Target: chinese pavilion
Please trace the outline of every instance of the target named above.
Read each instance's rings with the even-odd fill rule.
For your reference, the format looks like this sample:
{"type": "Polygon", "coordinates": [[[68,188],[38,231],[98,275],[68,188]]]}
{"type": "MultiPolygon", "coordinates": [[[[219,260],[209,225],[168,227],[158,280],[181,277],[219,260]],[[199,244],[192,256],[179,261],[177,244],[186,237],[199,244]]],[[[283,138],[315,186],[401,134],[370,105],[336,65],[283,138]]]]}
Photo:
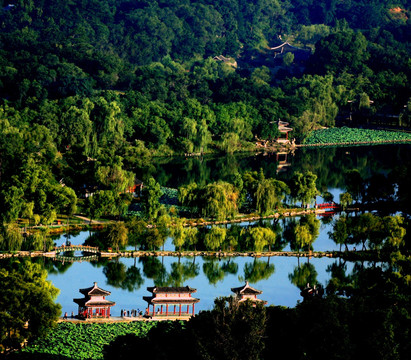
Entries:
{"type": "Polygon", "coordinates": [[[104,298],[112,293],[102,289],[98,287],[95,281],[92,287],[78,290],[86,297],[78,299],[73,299],[73,301],[79,305],[78,310],[78,316],[86,318],[97,317],[101,317],[106,318],[110,317],[110,308],[115,305],[115,302],[109,301],[104,298]]]}
{"type": "Polygon", "coordinates": [[[290,133],[293,129],[287,126],[290,125],[288,124],[290,123],[279,120],[278,123],[278,128],[280,135],[280,136],[277,140],[277,142],[284,142],[288,143],[289,141],[289,131],[290,133]]]}
{"type": "Polygon", "coordinates": [[[262,291],[258,290],[254,288],[249,285],[248,280],[245,285],[241,287],[233,288],[230,290],[236,294],[236,299],[239,303],[244,302],[248,300],[250,300],[254,303],[262,302],[264,305],[267,304],[267,301],[256,298],[258,297],[256,296],[262,294],[262,291]]]}
{"type": "Polygon", "coordinates": [[[195,310],[195,303],[199,302],[199,299],[191,297],[191,294],[197,291],[197,290],[187,286],[185,287],[148,287],[147,290],[153,294],[150,296],[144,296],[143,299],[149,304],[145,315],[153,316],[157,315],[162,316],[175,316],[190,315],[194,316],[195,310]],[[190,306],[192,306],[192,312],[189,311],[190,306]],[[152,305],[152,311],[150,311],[150,305],[152,305]],[[172,308],[168,309],[171,304],[172,308]],[[157,312],[155,311],[157,306],[157,312]]]}

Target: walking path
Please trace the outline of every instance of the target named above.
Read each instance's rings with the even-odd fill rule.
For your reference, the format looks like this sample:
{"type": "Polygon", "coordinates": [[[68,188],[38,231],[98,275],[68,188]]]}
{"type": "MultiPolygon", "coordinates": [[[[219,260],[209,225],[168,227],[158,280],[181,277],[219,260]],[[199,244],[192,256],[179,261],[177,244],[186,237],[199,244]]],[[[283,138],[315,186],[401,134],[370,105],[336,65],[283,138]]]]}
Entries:
{"type": "Polygon", "coordinates": [[[59,318],[58,322],[62,322],[81,323],[115,323],[124,322],[147,321],[164,321],[183,320],[187,321],[193,316],[189,315],[184,315],[180,316],[176,315],[167,315],[169,316],[161,315],[156,315],[153,317],[148,318],[143,316],[131,317],[120,317],[112,316],[108,318],[94,318],[84,319],[70,318],[64,319],[63,317],[59,318]]]}
{"type": "Polygon", "coordinates": [[[79,215],[75,215],[73,216],[84,221],[91,223],[93,222],[95,224],[104,224],[108,222],[104,222],[95,220],[91,220],[91,219],[84,216],[79,215]]]}

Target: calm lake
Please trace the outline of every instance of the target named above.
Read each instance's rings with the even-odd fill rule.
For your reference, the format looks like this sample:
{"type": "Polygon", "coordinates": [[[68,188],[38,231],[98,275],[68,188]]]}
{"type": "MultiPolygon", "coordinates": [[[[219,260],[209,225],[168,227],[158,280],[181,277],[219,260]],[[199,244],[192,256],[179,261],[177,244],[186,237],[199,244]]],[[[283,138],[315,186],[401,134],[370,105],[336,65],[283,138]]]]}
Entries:
{"type": "MultiPolygon", "coordinates": [[[[215,297],[232,295],[231,288],[241,286],[247,279],[254,288],[264,291],[260,298],[266,300],[269,305],[282,305],[292,307],[302,300],[299,287],[304,286],[307,282],[326,286],[331,277],[330,267],[341,265],[347,275],[355,271],[355,263],[341,264],[339,259],[317,258],[276,257],[272,258],[262,257],[257,259],[248,257],[220,259],[163,257],[138,259],[125,258],[95,262],[58,263],[45,258],[44,265],[49,272],[48,279],[61,291],[57,301],[61,303],[63,312],[77,313],[77,306],[72,299],[82,297],[78,289],[89,287],[95,282],[104,289],[111,291],[109,299],[116,302],[111,314],[119,317],[121,309],[143,309],[147,306],[142,297],[149,295],[146,288],[150,286],[189,286],[198,289],[193,296],[199,298],[200,302],[196,306],[196,312],[211,309],[215,297]]],[[[155,159],[149,163],[136,166],[135,175],[143,180],[152,175],[162,186],[175,187],[195,181],[201,185],[219,179],[229,181],[238,173],[242,173],[247,170],[264,170],[265,176],[286,180],[296,171],[310,170],[318,175],[317,188],[321,191],[330,191],[338,203],[340,193],[344,191],[344,174],[347,170],[358,169],[363,179],[368,179],[377,174],[389,175],[393,171],[410,166],[411,154],[409,145],[377,146],[312,149],[299,149],[292,155],[278,157],[274,154],[253,154],[219,157],[164,159],[155,159]]],[[[329,239],[328,233],[332,226],[324,221],[321,225],[319,236],[313,245],[314,251],[338,250],[339,246],[329,239]]],[[[88,231],[70,237],[71,244],[83,244],[89,235],[88,231]]],[[[165,244],[165,250],[175,250],[170,237],[165,244]]],[[[67,239],[64,235],[55,241],[58,246],[67,239]]],[[[317,200],[320,204],[323,200],[318,196],[317,200]]],[[[283,250],[290,250],[288,245],[283,250]]]]}
{"type": "MultiPolygon", "coordinates": [[[[253,287],[263,291],[261,298],[268,301],[268,305],[282,305],[292,307],[301,299],[300,290],[295,284],[306,283],[326,285],[331,275],[327,270],[334,263],[339,264],[339,259],[321,258],[299,258],[293,257],[265,257],[257,258],[245,257],[225,258],[219,259],[198,257],[194,258],[158,257],[156,258],[124,258],[109,260],[102,262],[76,262],[71,264],[49,263],[45,266],[50,270],[48,278],[61,291],[57,301],[63,306],[63,312],[77,311],[77,305],[73,302],[73,298],[82,297],[78,290],[90,286],[96,281],[100,287],[112,292],[110,300],[115,301],[116,305],[112,310],[113,316],[119,316],[121,309],[143,309],[147,306],[141,297],[149,295],[146,288],[150,286],[189,286],[198,289],[194,296],[201,300],[196,306],[196,311],[211,309],[215,298],[219,296],[230,296],[231,288],[243,285],[247,279],[253,287]]],[[[322,226],[320,236],[314,244],[314,250],[326,248],[328,243],[330,249],[335,249],[336,245],[329,240],[326,234],[328,226],[322,226]]],[[[69,239],[74,244],[80,244],[89,235],[87,231],[69,239]]],[[[346,263],[346,273],[350,274],[354,268],[354,263],[346,263]]],[[[173,249],[173,245],[168,240],[166,248],[173,249]]],[[[64,242],[63,237],[57,244],[64,242]]]]}

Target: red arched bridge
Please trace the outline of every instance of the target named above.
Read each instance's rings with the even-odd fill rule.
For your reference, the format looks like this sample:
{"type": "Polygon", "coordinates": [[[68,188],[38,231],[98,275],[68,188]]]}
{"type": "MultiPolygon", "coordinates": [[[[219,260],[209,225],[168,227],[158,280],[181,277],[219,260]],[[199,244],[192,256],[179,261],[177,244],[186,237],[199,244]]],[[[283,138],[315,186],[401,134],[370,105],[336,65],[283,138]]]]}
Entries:
{"type": "Polygon", "coordinates": [[[328,203],[326,203],[316,204],[315,208],[319,210],[323,210],[321,209],[328,210],[338,210],[342,207],[339,204],[332,202],[328,203]]]}

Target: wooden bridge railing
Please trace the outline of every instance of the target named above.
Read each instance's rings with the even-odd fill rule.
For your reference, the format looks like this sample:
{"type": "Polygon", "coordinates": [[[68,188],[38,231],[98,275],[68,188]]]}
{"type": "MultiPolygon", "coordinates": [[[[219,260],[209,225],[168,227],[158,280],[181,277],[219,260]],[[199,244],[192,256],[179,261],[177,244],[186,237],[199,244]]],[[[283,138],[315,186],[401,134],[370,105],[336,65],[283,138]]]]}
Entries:
{"type": "Polygon", "coordinates": [[[72,251],[80,251],[92,253],[96,253],[100,252],[99,248],[85,245],[71,245],[67,246],[63,245],[59,247],[56,247],[54,250],[56,253],[72,251]]]}
{"type": "Polygon", "coordinates": [[[73,257],[67,256],[62,256],[57,254],[54,259],[55,260],[63,262],[74,262],[91,261],[95,261],[99,259],[98,255],[84,256],[73,257]]]}

